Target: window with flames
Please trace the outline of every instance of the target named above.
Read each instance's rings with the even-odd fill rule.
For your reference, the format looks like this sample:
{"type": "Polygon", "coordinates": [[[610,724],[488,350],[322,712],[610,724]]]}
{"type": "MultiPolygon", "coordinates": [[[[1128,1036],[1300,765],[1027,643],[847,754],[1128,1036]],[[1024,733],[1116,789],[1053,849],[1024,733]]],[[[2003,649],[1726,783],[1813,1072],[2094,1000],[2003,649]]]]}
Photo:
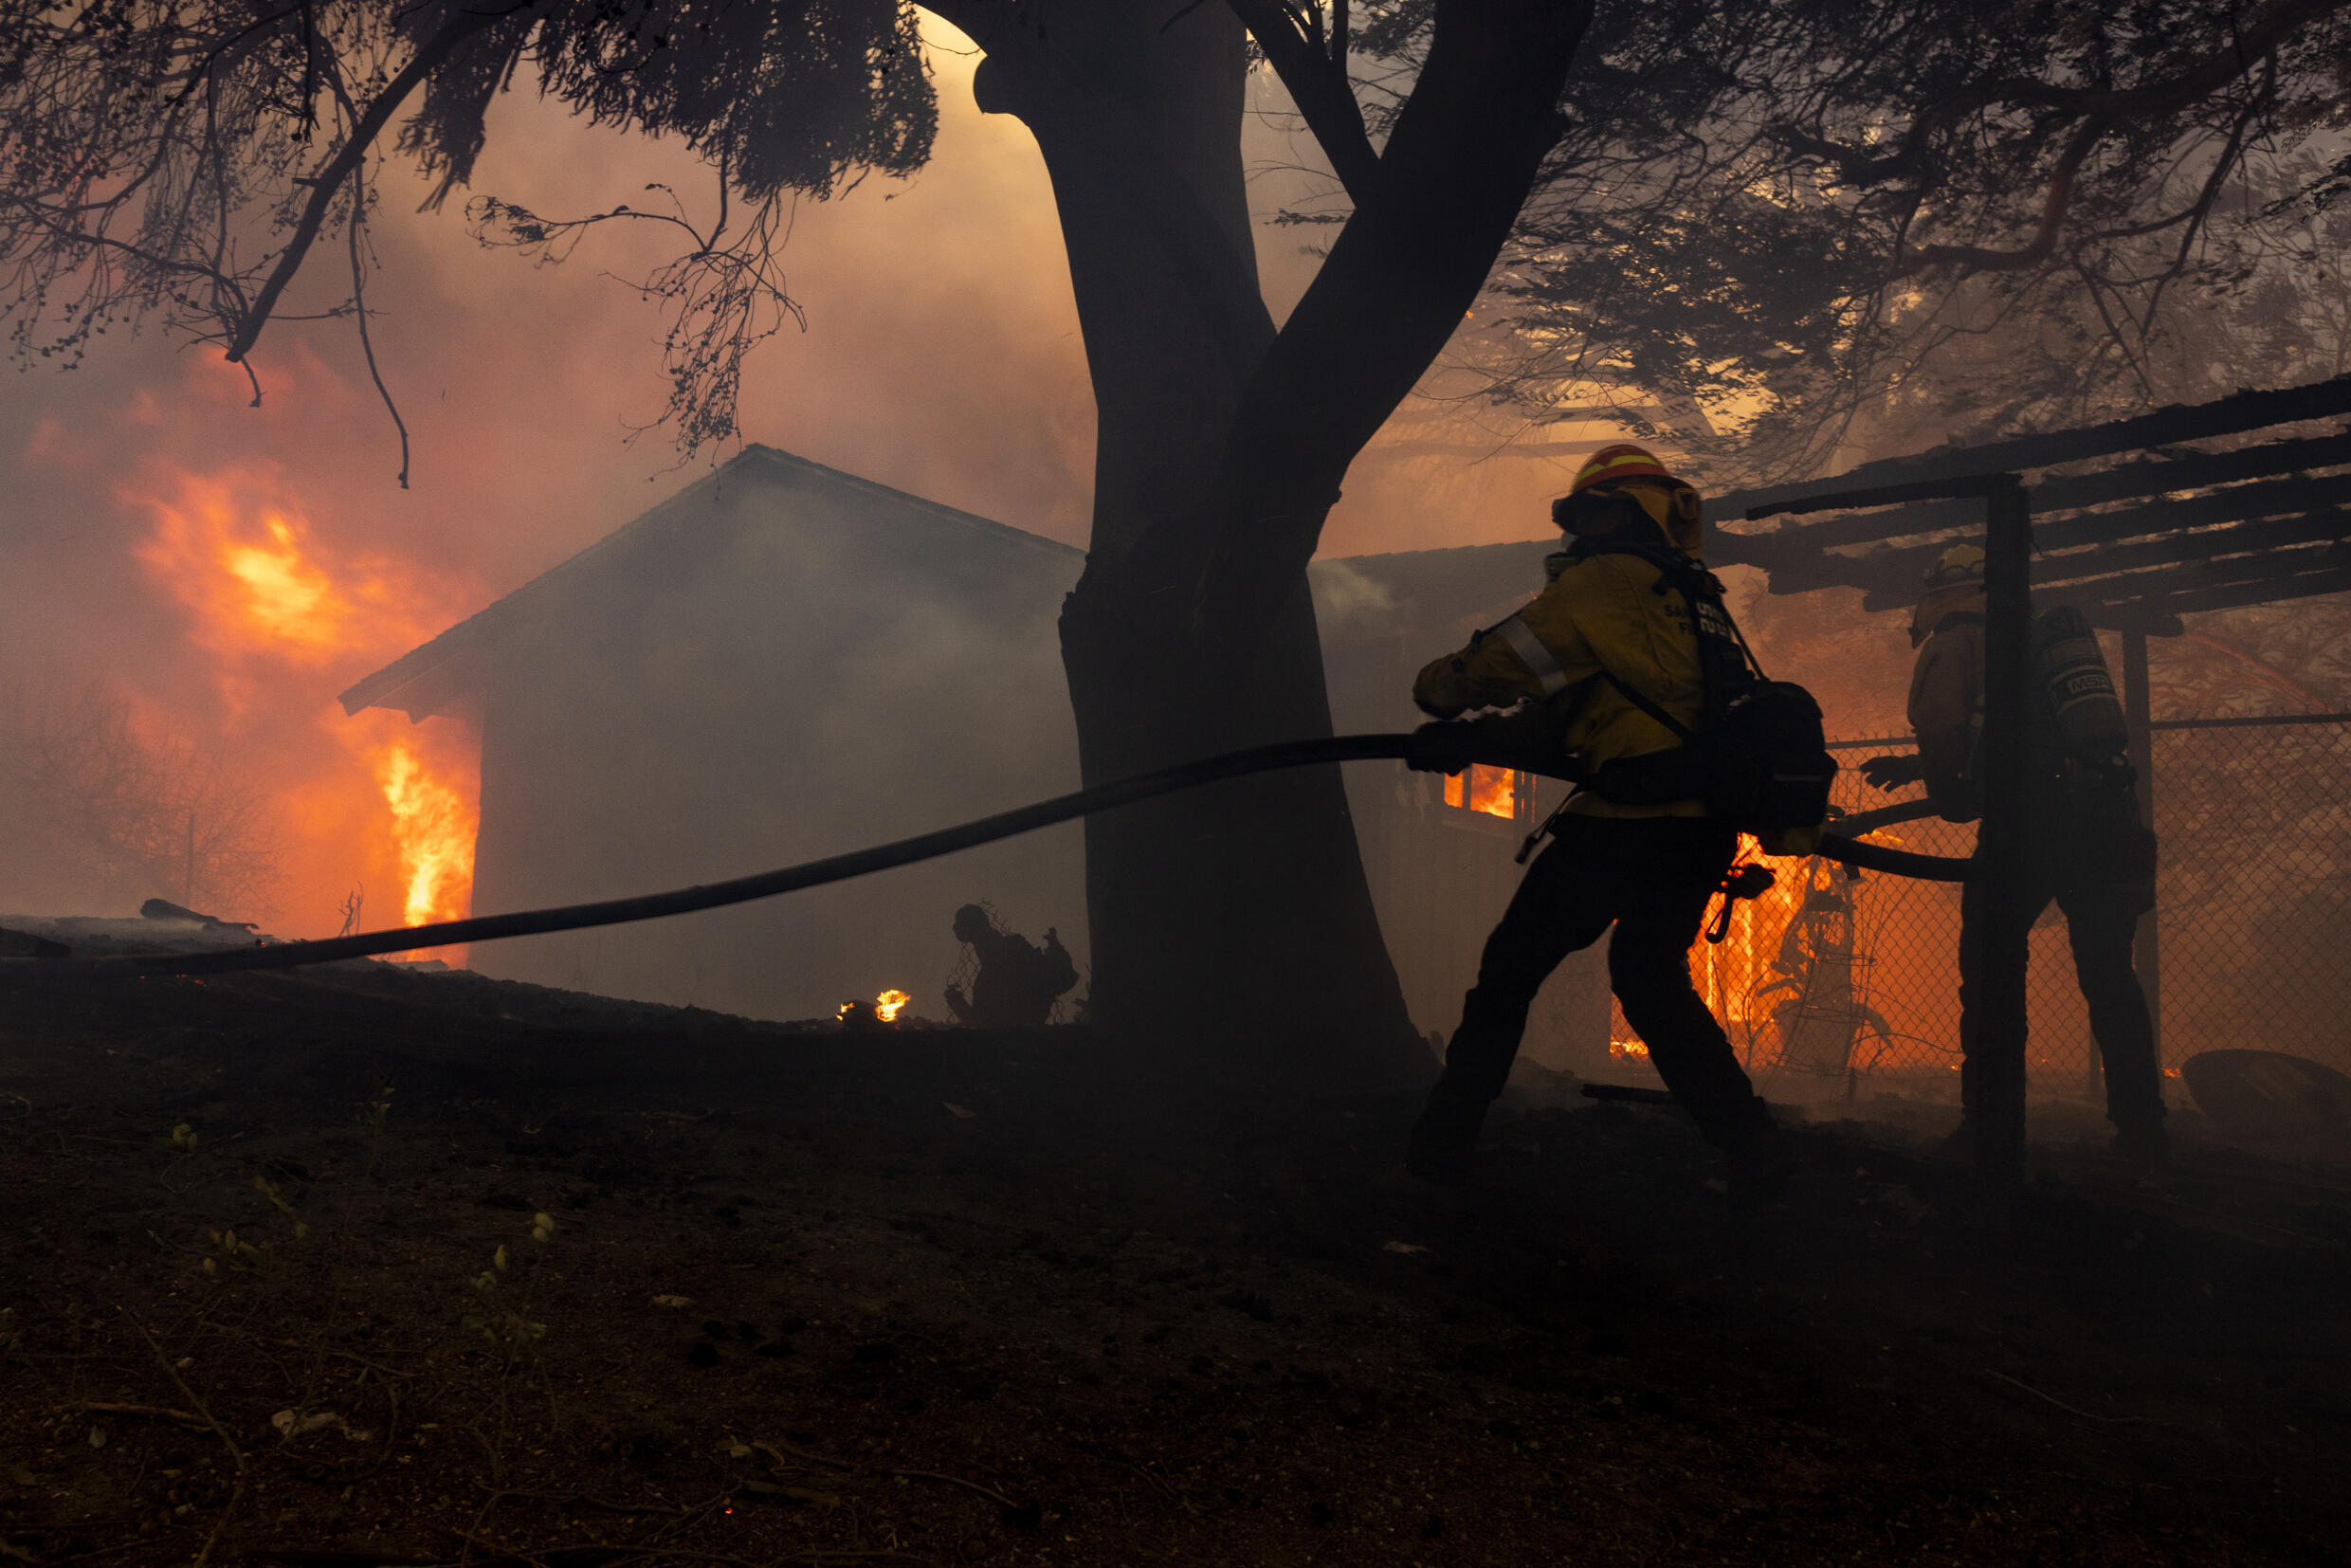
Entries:
{"type": "Polygon", "coordinates": [[[1475,763],[1464,773],[1443,777],[1444,805],[1513,821],[1533,814],[1533,777],[1508,769],[1475,763]]]}

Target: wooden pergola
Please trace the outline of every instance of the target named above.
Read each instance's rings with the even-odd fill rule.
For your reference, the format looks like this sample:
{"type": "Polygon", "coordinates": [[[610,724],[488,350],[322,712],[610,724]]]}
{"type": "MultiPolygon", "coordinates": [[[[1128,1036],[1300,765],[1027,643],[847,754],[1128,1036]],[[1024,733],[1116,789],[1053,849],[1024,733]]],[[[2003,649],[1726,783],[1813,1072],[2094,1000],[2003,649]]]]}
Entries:
{"type": "MultiPolygon", "coordinates": [[[[1909,607],[1933,558],[1958,538],[1980,538],[1986,554],[1985,806],[1977,871],[1993,890],[1977,1048],[1984,1126],[1977,1152],[1987,1174],[2006,1184],[2021,1179],[2024,1159],[2029,924],[2004,891],[2020,881],[2025,778],[2020,737],[2030,690],[2029,633],[2033,601],[2074,604],[2095,624],[2123,635],[2123,697],[2139,775],[2152,782],[2146,637],[2184,631],[2183,615],[2351,591],[2351,376],[2299,388],[2244,394],[2102,425],[1869,464],[1825,480],[1728,494],[1712,507],[1722,519],[1787,520],[1756,531],[1718,528],[1708,549],[1713,561],[1765,569],[1774,593],[1859,588],[1870,611],[1909,607]],[[2187,446],[2269,431],[2276,435],[2212,451],[2187,446]],[[2346,427],[2314,433],[2307,427],[2325,420],[2346,427]]],[[[2155,920],[2143,919],[2138,938],[2141,971],[2156,972],[2155,920]]]]}
{"type": "Polygon", "coordinates": [[[1803,512],[1805,520],[1752,532],[1717,529],[1707,553],[1719,564],[1748,564],[1767,570],[1775,593],[1840,586],[1861,589],[1868,611],[1912,604],[1925,567],[1951,536],[1980,531],[1981,506],[1951,492],[1993,474],[2036,475],[2023,485],[2032,518],[2032,583],[2044,602],[2076,603],[2097,626],[2146,634],[2178,633],[2184,614],[2351,591],[2351,428],[2263,441],[2224,451],[2189,450],[2183,444],[2262,432],[2286,426],[2351,419],[2351,375],[2305,387],[2239,395],[2103,425],[1864,465],[1831,479],[1732,493],[1710,508],[1723,520],[1803,512]],[[1904,493],[1864,509],[1856,491],[1904,493]]]}

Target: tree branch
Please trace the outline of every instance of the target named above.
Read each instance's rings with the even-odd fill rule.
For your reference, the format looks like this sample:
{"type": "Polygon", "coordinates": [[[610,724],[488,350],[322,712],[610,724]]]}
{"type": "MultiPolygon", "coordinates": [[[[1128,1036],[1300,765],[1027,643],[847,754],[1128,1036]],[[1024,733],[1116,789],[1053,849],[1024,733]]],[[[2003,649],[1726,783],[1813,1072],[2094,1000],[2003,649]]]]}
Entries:
{"type": "Polygon", "coordinates": [[[363,355],[373,382],[398,432],[402,458],[397,479],[400,489],[408,490],[410,461],[410,437],[404,420],[382,377],[372,344],[364,298],[364,260],[360,240],[366,199],[363,172],[355,168],[351,180],[353,208],[347,234],[352,273],[353,306],[363,355]]]}
{"type": "Polygon", "coordinates": [[[2104,119],[2135,118],[2175,110],[2205,97],[2243,76],[2298,30],[2351,8],[2351,0],[2276,0],[2269,9],[2232,35],[2231,43],[2169,81],[2122,90],[2093,91],[2061,88],[2037,79],[2010,79],[1992,84],[1984,102],[2010,102],[2055,107],[2104,119]]]}
{"type": "Polygon", "coordinates": [[[2012,77],[1994,80],[1941,100],[1919,113],[1894,153],[1878,157],[1786,124],[1777,128],[1779,138],[1798,152],[1835,165],[1850,183],[1871,186],[1911,173],[1923,165],[1932,135],[1970,113],[2001,103],[2044,107],[2108,121],[2167,113],[2197,100],[2236,80],[2299,30],[2351,8],[2351,0],[2276,0],[2271,7],[2198,63],[2166,81],[2118,90],[2090,90],[2060,86],[2037,78],[2012,77]]]}
{"type": "Polygon", "coordinates": [[[1558,101],[1594,10],[1588,0],[1438,0],[1428,59],[1388,141],[1373,198],[1358,209],[1248,382],[1213,492],[1223,515],[1200,571],[1194,635],[1212,657],[1244,662],[1256,651],[1268,605],[1299,583],[1346,469],[1452,337],[1488,277],[1541,165],[1564,128],[1558,101]]]}
{"type": "Polygon", "coordinates": [[[302,263],[343,183],[350,177],[399,105],[469,38],[530,8],[531,0],[503,11],[459,11],[429,38],[369,105],[333,158],[311,181],[312,194],[281,258],[242,319],[225,356],[231,362],[242,362],[265,326],[275,303],[302,263]]]}
{"type": "Polygon", "coordinates": [[[1363,205],[1378,176],[1379,157],[1371,143],[1351,86],[1345,62],[1345,15],[1343,5],[1327,49],[1303,27],[1296,13],[1281,0],[1226,0],[1258,43],[1355,204],[1363,205]]]}
{"type": "Polygon", "coordinates": [[[1943,265],[1959,265],[1967,276],[1981,272],[2023,270],[2043,262],[2052,253],[2078,182],[2080,168],[2110,124],[2105,119],[2094,119],[2078,129],[2060,157],[2044,199],[2038,228],[2032,240],[2021,247],[2005,250],[1971,246],[1925,246],[1898,258],[1891,276],[1904,279],[1943,265]]]}
{"type": "MultiPolygon", "coordinates": [[[[1959,265],[1966,275],[1993,271],[2018,271],[2039,264],[2052,253],[2087,155],[2115,120],[2170,113],[2213,94],[2247,74],[2254,62],[2268,59],[2291,32],[2351,8],[2351,0],[2281,0],[2239,33],[2230,47],[2213,52],[2194,66],[2164,82],[2119,91],[2084,92],[2032,80],[2010,79],[1988,85],[1977,97],[1977,106],[1997,101],[2050,107],[2088,116],[2070,139],[2053,173],[2034,238],[2023,246],[2005,250],[1971,246],[1929,246],[1898,257],[1892,277],[1907,277],[1941,265],[1959,265]]],[[[2241,146],[2245,123],[2241,116],[2214,172],[2202,207],[2226,174],[2241,146]]]]}

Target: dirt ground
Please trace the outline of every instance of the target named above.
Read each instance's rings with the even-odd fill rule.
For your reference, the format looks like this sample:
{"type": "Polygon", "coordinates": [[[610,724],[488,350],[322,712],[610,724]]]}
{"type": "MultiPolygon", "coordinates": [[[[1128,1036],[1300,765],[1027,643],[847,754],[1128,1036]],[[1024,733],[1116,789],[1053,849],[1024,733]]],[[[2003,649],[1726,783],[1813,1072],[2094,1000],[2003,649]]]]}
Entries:
{"type": "Polygon", "coordinates": [[[1677,1113],[1572,1100],[1504,1110],[1467,1189],[1422,1189],[1396,1171],[1410,1095],[1304,1098],[1212,1084],[1089,1032],[824,1034],[372,965],[331,972],[12,991],[0,1005],[0,1559],[31,1563],[538,1564],[847,1563],[2295,1563],[2342,1560],[2351,1423],[2351,1172],[2191,1142],[2174,1172],[2139,1185],[2052,1116],[2032,1186],[2014,1208],[1987,1209],[1963,1172],[1925,1152],[1935,1114],[1892,1104],[1801,1134],[1810,1167],[1784,1207],[1740,1209],[1677,1113]]]}

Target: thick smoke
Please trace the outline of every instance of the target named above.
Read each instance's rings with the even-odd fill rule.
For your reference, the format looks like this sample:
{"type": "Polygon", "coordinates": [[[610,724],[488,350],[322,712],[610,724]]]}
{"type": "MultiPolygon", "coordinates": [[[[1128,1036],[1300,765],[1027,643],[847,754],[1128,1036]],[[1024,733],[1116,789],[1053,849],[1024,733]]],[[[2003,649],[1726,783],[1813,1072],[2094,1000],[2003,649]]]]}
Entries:
{"type": "MultiPolygon", "coordinates": [[[[368,295],[378,360],[412,438],[411,488],[394,484],[400,448],[347,321],[273,321],[254,356],[263,401],[213,348],[118,336],[74,374],[27,374],[0,400],[0,461],[12,502],[0,554],[0,676],[21,711],[115,713],[152,771],[175,769],[250,807],[238,820],[266,873],[184,875],[169,887],[148,863],[100,873],[92,856],[17,844],[0,872],[0,905],[126,914],[137,890],[213,898],[289,937],[333,933],[362,888],[368,925],[399,919],[410,881],[384,792],[389,748],[404,745],[451,789],[470,794],[474,738],[461,719],[344,718],[332,698],[351,682],[593,542],[706,471],[679,465],[661,429],[627,439],[660,410],[662,307],[625,285],[673,253],[679,231],[660,223],[604,223],[566,265],[544,267],[474,243],[457,210],[415,211],[426,188],[394,165],[383,171],[368,295]],[[282,599],[316,592],[328,629],[289,624],[282,599]]],[[[787,253],[790,287],[808,316],[755,356],[741,398],[747,438],[1056,539],[1085,542],[1094,414],[1048,182],[1026,128],[973,106],[967,56],[939,54],[943,122],[936,163],[908,183],[874,180],[836,202],[802,206],[787,253]]],[[[679,148],[589,128],[522,93],[501,100],[474,186],[559,216],[679,201],[702,218],[713,202],[708,174],[679,148]]],[[[1552,464],[1369,461],[1332,518],[1325,556],[1526,538],[1541,532],[1541,499],[1565,482],[1552,464]]],[[[1314,180],[1267,85],[1268,115],[1245,127],[1254,206],[1268,217],[1314,180]]],[[[1282,315],[1314,272],[1299,230],[1266,225],[1259,235],[1268,297],[1282,315]]],[[[288,318],[329,307],[345,292],[340,246],[322,246],[289,297],[288,318]]],[[[1075,909],[1037,915],[1077,926],[1075,909]]]]}
{"type": "MultiPolygon", "coordinates": [[[[413,732],[394,715],[345,720],[331,699],[353,680],[611,531],[704,471],[678,465],[661,431],[625,439],[659,410],[661,308],[620,283],[662,260],[677,230],[610,223],[567,265],[544,269],[474,245],[457,212],[414,213],[422,186],[389,170],[373,237],[384,267],[368,288],[380,363],[413,436],[412,489],[397,488],[398,446],[346,322],[273,322],[255,356],[264,401],[214,352],[143,336],[116,343],[73,375],[26,374],[0,399],[0,451],[13,503],[0,548],[0,682],[39,703],[97,702],[125,708],[155,755],[185,750],[269,793],[282,850],[267,912],[283,934],[332,932],[351,888],[366,884],[371,923],[398,917],[402,873],[384,854],[386,804],[362,751],[404,738],[448,761],[470,744],[446,719],[413,732]],[[168,538],[167,513],[216,496],[232,514],[213,545],[274,553],[353,602],[335,637],[223,635],[221,621],[260,619],[252,584],[168,538]],[[270,518],[291,520],[291,541],[271,536],[270,518]]],[[[810,316],[756,357],[743,395],[749,437],[1073,543],[1084,541],[1091,411],[1047,182],[1020,126],[973,111],[967,84],[946,81],[950,123],[937,165],[904,187],[876,181],[841,201],[804,207],[789,252],[792,289],[810,316]]],[[[503,100],[476,184],[556,214],[652,205],[660,183],[706,207],[709,176],[678,149],[592,130],[519,94],[503,100]]],[[[317,253],[287,314],[319,308],[342,287],[338,246],[317,253]]],[[[0,905],[62,897],[55,876],[0,868],[0,905]]],[[[83,890],[88,908],[118,913],[123,891],[110,884],[83,890]]]]}

